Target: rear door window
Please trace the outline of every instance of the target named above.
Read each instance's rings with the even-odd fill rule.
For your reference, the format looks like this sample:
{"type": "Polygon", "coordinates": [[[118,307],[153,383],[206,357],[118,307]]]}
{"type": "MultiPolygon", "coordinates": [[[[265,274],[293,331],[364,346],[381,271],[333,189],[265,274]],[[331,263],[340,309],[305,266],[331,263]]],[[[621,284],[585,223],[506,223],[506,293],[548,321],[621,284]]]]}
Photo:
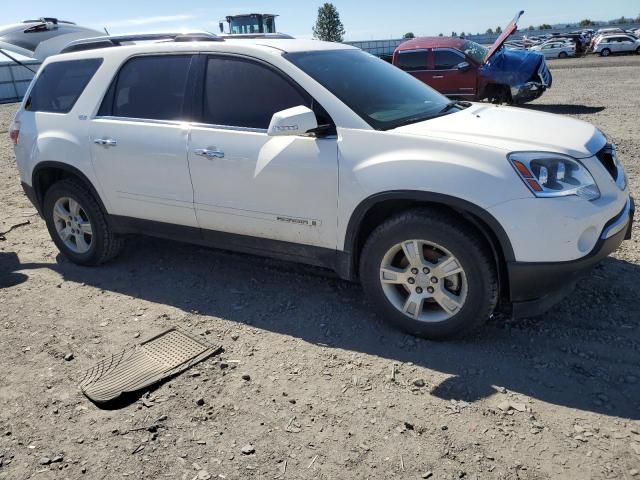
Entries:
{"type": "Polygon", "coordinates": [[[464,57],[461,53],[450,50],[434,50],[434,70],[451,70],[456,68],[458,64],[465,61],[464,57]]]}
{"type": "Polygon", "coordinates": [[[205,124],[262,129],[267,129],[274,113],[293,107],[302,105],[312,108],[312,99],[304,94],[281,74],[258,62],[234,57],[209,57],[207,61],[204,91],[204,101],[202,119],[205,124]]]}
{"type": "Polygon", "coordinates": [[[104,99],[98,115],[143,119],[166,120],[181,120],[186,118],[187,114],[186,88],[193,55],[156,55],[137,57],[129,60],[121,69],[104,99]]]}
{"type": "Polygon", "coordinates": [[[398,67],[405,71],[410,71],[427,70],[427,50],[417,50],[415,51],[402,51],[398,52],[396,63],[398,67]]]}
{"type": "Polygon", "coordinates": [[[25,110],[37,112],[67,113],[71,110],[102,62],[102,59],[85,59],[83,60],[61,61],[48,64],[38,77],[25,103],[25,110]]]}

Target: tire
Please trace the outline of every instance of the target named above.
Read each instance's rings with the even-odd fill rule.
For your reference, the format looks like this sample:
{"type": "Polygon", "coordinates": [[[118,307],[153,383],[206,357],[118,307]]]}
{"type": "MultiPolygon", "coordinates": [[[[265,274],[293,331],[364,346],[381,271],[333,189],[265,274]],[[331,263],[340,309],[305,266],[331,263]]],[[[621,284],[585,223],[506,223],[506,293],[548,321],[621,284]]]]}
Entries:
{"type": "Polygon", "coordinates": [[[558,58],[559,58],[563,59],[568,57],[568,55],[565,51],[559,53],[558,58]]]}
{"type": "Polygon", "coordinates": [[[114,258],[119,252],[123,244],[122,238],[114,234],[110,227],[105,213],[89,189],[79,180],[72,178],[66,178],[57,182],[48,189],[45,195],[43,207],[43,214],[50,236],[62,254],[72,262],[80,265],[93,266],[100,265],[114,258]]]}
{"type": "MultiPolygon", "coordinates": [[[[437,340],[468,333],[487,320],[494,310],[498,300],[498,284],[495,263],[489,250],[482,238],[473,228],[451,216],[433,209],[415,209],[395,216],[377,227],[367,239],[360,258],[360,279],[368,300],[385,321],[411,334],[433,340],[437,340]],[[438,255],[440,250],[454,257],[462,271],[430,286],[438,264],[429,262],[422,264],[434,268],[422,270],[427,275],[416,274],[412,284],[390,285],[382,280],[387,274],[380,269],[388,260],[406,257],[404,245],[414,245],[413,240],[428,242],[422,246],[422,261],[429,255],[438,255]],[[458,294],[452,296],[459,301],[465,291],[464,299],[459,309],[452,314],[446,311],[435,298],[443,288],[449,290],[453,278],[457,278],[458,294]],[[434,296],[423,300],[420,306],[407,313],[402,313],[400,306],[404,302],[403,295],[407,298],[422,289],[422,295],[429,287],[434,296]],[[403,244],[402,252],[394,255],[397,244],[403,244]],[[417,308],[423,311],[418,318],[415,314],[417,308]]],[[[443,269],[452,263],[440,262],[443,269]]],[[[407,276],[410,264],[404,267],[407,276]]],[[[402,308],[412,303],[408,300],[402,308]]]]}
{"type": "Polygon", "coordinates": [[[640,55],[640,47],[638,47],[635,52],[636,54],[640,55]]]}
{"type": "Polygon", "coordinates": [[[600,56],[604,57],[608,57],[611,53],[611,50],[607,48],[605,48],[600,52],[600,56]]]}
{"type": "Polygon", "coordinates": [[[489,96],[489,101],[494,104],[506,104],[510,105],[514,103],[511,95],[511,91],[509,86],[503,85],[494,85],[491,92],[489,96]]]}

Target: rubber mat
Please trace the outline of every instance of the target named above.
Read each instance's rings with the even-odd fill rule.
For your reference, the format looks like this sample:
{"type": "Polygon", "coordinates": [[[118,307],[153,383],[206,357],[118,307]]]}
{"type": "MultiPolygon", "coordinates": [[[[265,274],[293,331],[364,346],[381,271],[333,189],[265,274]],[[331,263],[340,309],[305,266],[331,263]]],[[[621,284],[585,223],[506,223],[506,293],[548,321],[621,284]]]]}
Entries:
{"type": "Polygon", "coordinates": [[[127,349],[104,360],[88,370],[84,378],[80,383],[81,390],[89,399],[96,403],[105,403],[115,400],[123,394],[139,391],[162,380],[178,374],[210,356],[221,351],[221,347],[212,345],[204,340],[176,327],[174,327],[146,341],[127,349]]]}

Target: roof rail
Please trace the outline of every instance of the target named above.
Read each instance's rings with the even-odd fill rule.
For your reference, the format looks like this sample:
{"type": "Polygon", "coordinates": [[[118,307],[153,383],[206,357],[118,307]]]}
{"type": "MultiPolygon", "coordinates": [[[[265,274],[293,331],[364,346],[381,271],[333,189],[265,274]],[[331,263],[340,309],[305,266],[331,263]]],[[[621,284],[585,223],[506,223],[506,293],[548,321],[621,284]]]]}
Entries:
{"type": "Polygon", "coordinates": [[[179,42],[200,41],[224,41],[224,39],[213,34],[204,32],[198,33],[162,33],[140,34],[124,35],[102,36],[76,40],[70,43],[63,48],[60,53],[65,53],[120,46],[133,42],[148,41],[159,41],[161,40],[179,42]]]}
{"type": "Polygon", "coordinates": [[[224,34],[220,35],[220,38],[225,39],[293,39],[296,38],[288,34],[282,33],[250,33],[248,34],[224,34]]]}

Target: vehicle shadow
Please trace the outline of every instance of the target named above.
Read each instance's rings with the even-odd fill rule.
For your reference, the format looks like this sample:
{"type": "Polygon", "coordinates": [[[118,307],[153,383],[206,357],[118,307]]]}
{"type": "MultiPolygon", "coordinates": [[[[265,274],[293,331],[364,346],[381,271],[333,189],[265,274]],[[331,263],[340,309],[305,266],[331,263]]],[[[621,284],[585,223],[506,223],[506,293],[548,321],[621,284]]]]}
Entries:
{"type": "Polygon", "coordinates": [[[566,104],[527,104],[520,106],[523,108],[551,113],[566,115],[576,115],[583,114],[583,115],[599,113],[606,108],[602,106],[590,106],[566,104]]]}
{"type": "Polygon", "coordinates": [[[430,393],[438,398],[473,401],[490,396],[502,388],[553,404],[619,417],[640,419],[640,386],[637,381],[640,364],[640,306],[635,288],[640,282],[640,266],[612,258],[606,260],[578,285],[577,291],[548,314],[540,318],[515,321],[500,316],[491,320],[471,338],[447,342],[433,342],[415,338],[388,327],[366,304],[359,286],[327,275],[320,269],[154,239],[139,238],[131,240],[122,255],[112,263],[97,269],[78,267],[59,258],[55,269],[66,279],[208,316],[217,317],[298,338],[312,344],[377,356],[399,364],[408,362],[450,375],[444,382],[430,387],[430,393]]]}
{"type": "Polygon", "coordinates": [[[46,267],[51,266],[48,264],[21,264],[16,252],[0,252],[0,289],[12,287],[20,284],[28,280],[28,275],[20,272],[17,270],[46,267]]]}

